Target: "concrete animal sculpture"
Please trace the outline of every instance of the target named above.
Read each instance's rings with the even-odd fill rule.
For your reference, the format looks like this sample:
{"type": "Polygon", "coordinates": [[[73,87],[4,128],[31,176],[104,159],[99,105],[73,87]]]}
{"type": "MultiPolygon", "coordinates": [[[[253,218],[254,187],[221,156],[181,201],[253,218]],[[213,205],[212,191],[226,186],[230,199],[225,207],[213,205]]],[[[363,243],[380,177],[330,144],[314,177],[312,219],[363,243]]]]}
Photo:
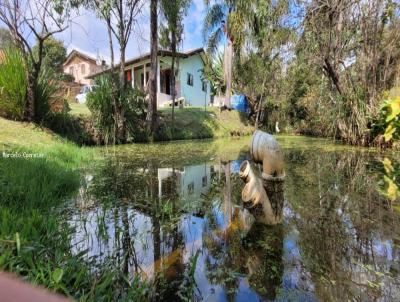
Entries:
{"type": "Polygon", "coordinates": [[[252,158],[254,162],[262,164],[263,168],[262,177],[267,180],[270,179],[279,180],[283,180],[285,176],[284,169],[283,153],[278,143],[275,138],[271,135],[265,132],[258,130],[256,130],[253,135],[250,145],[250,153],[252,158]]]}
{"type": "Polygon", "coordinates": [[[276,225],[282,221],[282,213],[277,213],[274,211],[263,184],[262,180],[255,173],[251,167],[250,162],[246,160],[241,164],[240,168],[239,175],[246,184],[242,191],[242,198],[244,206],[255,218],[257,222],[269,225],[276,225]]]}

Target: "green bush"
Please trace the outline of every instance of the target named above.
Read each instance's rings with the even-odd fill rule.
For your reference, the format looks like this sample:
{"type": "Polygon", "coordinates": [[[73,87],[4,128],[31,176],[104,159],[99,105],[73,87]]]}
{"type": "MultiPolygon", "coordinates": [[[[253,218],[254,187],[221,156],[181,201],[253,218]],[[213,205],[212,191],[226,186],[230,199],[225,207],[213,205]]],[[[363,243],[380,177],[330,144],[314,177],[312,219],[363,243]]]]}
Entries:
{"type": "MultiPolygon", "coordinates": [[[[4,60],[0,64],[0,114],[5,117],[10,119],[19,120],[23,120],[26,105],[27,87],[27,75],[31,70],[31,66],[26,67],[24,60],[20,51],[13,48],[9,48],[5,50],[4,60]]],[[[50,103],[56,96],[59,89],[59,76],[49,67],[43,65],[41,69],[35,91],[35,114],[37,122],[45,119],[50,110],[50,103]]]]}
{"type": "Polygon", "coordinates": [[[73,75],[65,73],[63,73],[60,75],[60,79],[65,82],[70,83],[74,82],[75,79],[73,75]]]}
{"type": "Polygon", "coordinates": [[[133,142],[144,142],[148,140],[148,137],[145,124],[146,115],[147,103],[145,99],[145,95],[139,90],[127,87],[120,98],[124,108],[125,114],[125,122],[127,130],[127,140],[133,142]]]}
{"type": "Polygon", "coordinates": [[[90,118],[81,115],[79,116],[71,115],[68,111],[64,111],[59,113],[52,113],[47,116],[44,125],[59,135],[79,145],[79,146],[86,145],[96,145],[96,139],[91,128],[92,124],[90,118]]]}
{"type": "Polygon", "coordinates": [[[10,119],[19,120],[23,119],[26,102],[27,83],[26,72],[26,67],[21,52],[13,48],[7,48],[4,52],[4,57],[2,62],[0,62],[0,115],[10,119]]]}
{"type": "Polygon", "coordinates": [[[394,140],[400,140],[400,96],[395,98],[389,98],[383,102],[383,104],[380,110],[379,120],[373,125],[373,129],[374,135],[382,135],[386,142],[390,142],[394,140]]]}
{"type": "Polygon", "coordinates": [[[124,141],[142,141],[146,140],[146,133],[144,128],[144,122],[146,115],[146,102],[142,93],[137,90],[127,86],[122,92],[117,89],[118,85],[113,79],[111,75],[101,75],[95,81],[96,89],[89,93],[87,99],[87,105],[92,114],[95,128],[101,133],[106,144],[115,142],[117,134],[117,122],[116,118],[117,114],[116,107],[121,108],[124,115],[124,120],[125,134],[124,141]]]}
{"type": "Polygon", "coordinates": [[[50,103],[55,100],[56,100],[58,91],[60,91],[60,84],[59,77],[55,71],[51,68],[45,65],[43,65],[40,72],[37,84],[35,91],[35,98],[36,102],[35,107],[35,113],[37,121],[42,121],[47,118],[50,112],[50,103]]]}
{"type": "Polygon", "coordinates": [[[113,93],[113,85],[111,76],[107,75],[102,75],[97,78],[96,79],[95,83],[97,87],[94,91],[88,94],[87,99],[87,105],[92,114],[92,116],[96,128],[103,136],[105,143],[112,142],[115,136],[116,130],[115,112],[113,104],[114,104],[113,93]]]}

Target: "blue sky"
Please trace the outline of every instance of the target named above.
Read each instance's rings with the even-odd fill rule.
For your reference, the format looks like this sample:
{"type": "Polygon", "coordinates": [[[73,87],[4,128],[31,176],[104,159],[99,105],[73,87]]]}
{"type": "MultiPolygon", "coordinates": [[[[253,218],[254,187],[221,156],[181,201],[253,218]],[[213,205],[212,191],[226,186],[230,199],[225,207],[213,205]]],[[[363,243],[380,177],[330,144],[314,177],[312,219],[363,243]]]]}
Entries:
{"type": "MultiPolygon", "coordinates": [[[[62,40],[69,51],[74,48],[96,56],[99,54],[105,58],[109,58],[109,52],[107,32],[105,24],[97,18],[92,12],[81,9],[72,19],[69,28],[62,33],[56,35],[57,38],[62,40]]],[[[204,0],[193,0],[187,16],[184,21],[184,40],[182,50],[187,50],[203,46],[202,33],[202,23],[205,12],[204,0]]],[[[127,47],[126,56],[128,59],[149,51],[149,8],[147,3],[142,13],[138,20],[138,25],[135,27],[127,47]]],[[[119,58],[119,51],[117,43],[114,41],[114,51],[117,62],[119,58]]]]}

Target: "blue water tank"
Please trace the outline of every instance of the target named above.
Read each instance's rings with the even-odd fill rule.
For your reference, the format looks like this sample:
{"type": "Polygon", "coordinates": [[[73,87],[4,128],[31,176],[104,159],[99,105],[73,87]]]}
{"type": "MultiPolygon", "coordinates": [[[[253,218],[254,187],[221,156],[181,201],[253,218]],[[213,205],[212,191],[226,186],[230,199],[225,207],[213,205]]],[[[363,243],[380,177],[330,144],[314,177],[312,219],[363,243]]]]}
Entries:
{"type": "Polygon", "coordinates": [[[243,94],[236,94],[231,96],[231,105],[233,109],[242,112],[248,112],[249,108],[246,96],[243,94]]]}

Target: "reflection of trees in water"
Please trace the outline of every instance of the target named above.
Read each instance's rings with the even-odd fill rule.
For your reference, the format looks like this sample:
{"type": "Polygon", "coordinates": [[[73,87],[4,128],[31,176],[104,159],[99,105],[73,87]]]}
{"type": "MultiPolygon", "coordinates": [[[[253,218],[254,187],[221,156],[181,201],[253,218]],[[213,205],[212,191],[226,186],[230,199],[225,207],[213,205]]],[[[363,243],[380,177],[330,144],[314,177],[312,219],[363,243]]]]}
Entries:
{"type": "Polygon", "coordinates": [[[315,284],[317,294],[321,300],[328,301],[334,297],[339,300],[367,300],[379,297],[393,298],[399,295],[399,284],[394,282],[397,275],[393,269],[398,269],[399,251],[394,239],[399,232],[399,217],[393,213],[387,200],[378,194],[376,184],[378,175],[371,174],[371,165],[367,155],[356,153],[325,153],[318,155],[293,151],[287,154],[288,159],[287,196],[294,210],[300,217],[294,221],[300,233],[299,244],[303,252],[303,258],[315,284]]]}
{"type": "MultiPolygon", "coordinates": [[[[96,200],[97,205],[96,212],[104,211],[103,219],[111,219],[107,221],[91,221],[99,229],[101,225],[112,224],[114,231],[113,254],[97,260],[105,263],[111,261],[116,269],[131,277],[138,274],[145,276],[150,272],[154,281],[153,296],[155,300],[177,299],[177,291],[183,279],[183,273],[185,269],[183,257],[183,236],[178,223],[182,212],[176,203],[177,197],[176,185],[174,181],[174,168],[173,175],[166,183],[167,198],[160,198],[158,190],[157,163],[147,162],[144,167],[138,167],[125,162],[120,162],[113,158],[106,162],[102,167],[98,169],[87,194],[96,200]],[[150,233],[139,232],[140,225],[133,224],[138,217],[149,217],[150,233]],[[152,261],[152,268],[142,261],[152,261]],[[138,255],[137,247],[142,258],[138,255]],[[149,234],[149,238],[143,237],[149,234]],[[148,239],[152,239],[149,245],[148,239]]],[[[121,279],[121,286],[127,282],[121,279]]],[[[99,240],[97,244],[103,244],[99,240]]]]}
{"type": "Polygon", "coordinates": [[[206,226],[207,231],[203,233],[203,240],[204,246],[207,250],[205,263],[206,271],[205,273],[210,283],[222,286],[227,296],[228,301],[234,301],[242,279],[246,279],[250,287],[263,298],[271,300],[275,299],[278,291],[282,283],[283,265],[282,259],[283,253],[283,229],[282,225],[271,227],[255,223],[251,225],[247,233],[243,233],[247,226],[241,225],[243,221],[240,216],[244,213],[236,207],[230,224],[226,229],[222,230],[214,227],[206,226]]]}
{"type": "Polygon", "coordinates": [[[214,179],[215,183],[207,197],[221,204],[212,210],[206,213],[203,235],[203,245],[205,257],[205,274],[210,283],[222,286],[228,301],[234,301],[242,280],[246,279],[252,289],[262,297],[271,300],[275,299],[282,282],[283,266],[282,258],[283,254],[283,226],[268,227],[260,224],[253,224],[254,218],[246,219],[249,214],[241,209],[241,194],[242,183],[237,175],[232,176],[229,169],[229,162],[220,168],[225,173],[225,178],[219,177],[217,172],[214,179]],[[222,224],[218,223],[220,214],[225,218],[222,224]]]}

